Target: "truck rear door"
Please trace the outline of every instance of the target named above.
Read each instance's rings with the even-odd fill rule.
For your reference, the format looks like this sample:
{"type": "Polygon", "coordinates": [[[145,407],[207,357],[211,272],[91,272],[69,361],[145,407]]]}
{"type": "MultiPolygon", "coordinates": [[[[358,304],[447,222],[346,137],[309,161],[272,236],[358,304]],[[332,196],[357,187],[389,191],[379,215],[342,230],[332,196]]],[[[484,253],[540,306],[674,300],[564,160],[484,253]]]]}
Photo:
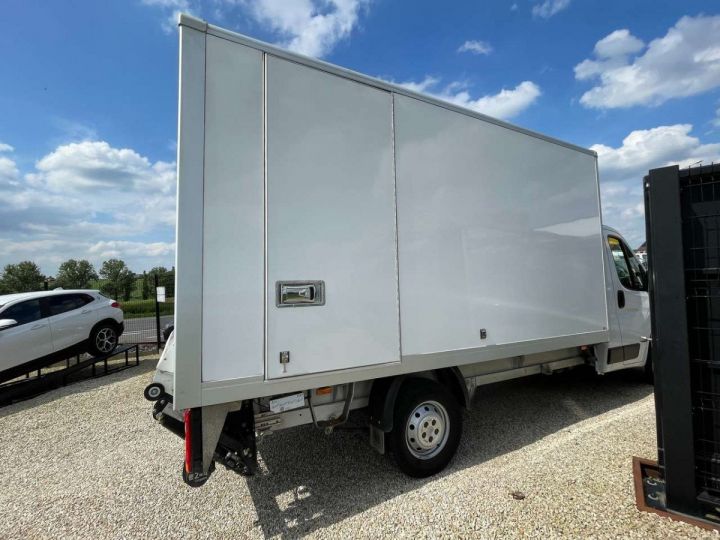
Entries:
{"type": "Polygon", "coordinates": [[[395,187],[392,132],[392,97],[389,92],[268,55],[266,64],[267,196],[266,376],[270,379],[400,361],[399,316],[396,253],[395,187]]]}

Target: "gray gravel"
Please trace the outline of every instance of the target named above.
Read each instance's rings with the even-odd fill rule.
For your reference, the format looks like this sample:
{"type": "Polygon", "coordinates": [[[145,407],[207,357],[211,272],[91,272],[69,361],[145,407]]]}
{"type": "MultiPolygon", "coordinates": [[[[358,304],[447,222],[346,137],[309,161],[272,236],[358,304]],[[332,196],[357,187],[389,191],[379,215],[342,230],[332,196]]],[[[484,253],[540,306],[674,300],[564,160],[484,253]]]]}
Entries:
{"type": "Polygon", "coordinates": [[[0,459],[4,467],[0,489],[0,538],[166,538],[187,537],[214,538],[312,535],[325,538],[365,537],[588,538],[718,538],[706,531],[635,510],[630,456],[656,457],[652,391],[634,374],[622,373],[599,378],[586,371],[507,382],[480,389],[472,411],[465,414],[465,432],[457,457],[444,473],[430,480],[412,480],[399,473],[388,458],[373,453],[361,431],[338,432],[329,437],[307,426],[272,435],[259,442],[263,473],[248,480],[220,468],[203,489],[186,488],[180,478],[183,448],[180,440],[154,423],[140,392],[149,380],[155,362],[146,360],[140,366],[108,377],[82,382],[0,410],[0,459]]]}

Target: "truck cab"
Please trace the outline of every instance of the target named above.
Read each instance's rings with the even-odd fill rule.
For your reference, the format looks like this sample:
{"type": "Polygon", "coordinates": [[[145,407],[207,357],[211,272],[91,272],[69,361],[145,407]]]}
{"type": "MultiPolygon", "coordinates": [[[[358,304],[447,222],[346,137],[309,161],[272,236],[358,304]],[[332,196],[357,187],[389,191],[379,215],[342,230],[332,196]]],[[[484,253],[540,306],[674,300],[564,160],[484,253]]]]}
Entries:
{"type": "Polygon", "coordinates": [[[605,274],[610,342],[595,346],[597,362],[596,367],[599,374],[626,368],[644,366],[648,357],[650,338],[650,316],[647,272],[637,259],[624,238],[617,230],[603,225],[603,236],[605,260],[605,274]]]}

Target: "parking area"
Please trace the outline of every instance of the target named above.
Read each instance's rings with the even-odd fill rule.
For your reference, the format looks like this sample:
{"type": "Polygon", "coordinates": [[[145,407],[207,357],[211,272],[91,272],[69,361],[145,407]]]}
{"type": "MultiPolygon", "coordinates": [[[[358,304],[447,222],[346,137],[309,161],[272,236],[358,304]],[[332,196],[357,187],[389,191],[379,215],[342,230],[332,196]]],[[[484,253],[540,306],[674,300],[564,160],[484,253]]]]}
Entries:
{"type": "Polygon", "coordinates": [[[0,409],[0,458],[4,465],[0,504],[0,538],[256,537],[378,537],[581,538],[716,538],[713,533],[635,510],[630,456],[656,457],[655,423],[651,389],[638,375],[626,372],[598,378],[588,371],[516,380],[479,389],[473,410],[464,414],[464,435],[458,454],[447,471],[426,481],[407,478],[395,469],[390,459],[369,449],[366,433],[357,428],[327,436],[308,426],[268,436],[260,440],[261,474],[248,479],[220,468],[202,489],[187,488],[179,478],[184,451],[180,440],[153,422],[141,391],[149,380],[156,361],[146,358],[138,368],[69,386],[30,400],[0,409]]]}

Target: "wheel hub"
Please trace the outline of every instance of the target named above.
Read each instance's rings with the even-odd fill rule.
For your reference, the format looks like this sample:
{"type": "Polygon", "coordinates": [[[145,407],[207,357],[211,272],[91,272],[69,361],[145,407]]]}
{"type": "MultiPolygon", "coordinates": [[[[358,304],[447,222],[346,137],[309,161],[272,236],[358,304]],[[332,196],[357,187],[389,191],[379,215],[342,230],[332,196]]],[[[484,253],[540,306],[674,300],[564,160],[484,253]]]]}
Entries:
{"type": "Polygon", "coordinates": [[[448,430],[448,413],[442,405],[434,401],[428,401],[420,404],[411,412],[406,427],[406,443],[409,450],[415,457],[422,459],[429,459],[441,451],[447,442],[448,430]]]}
{"type": "Polygon", "coordinates": [[[113,350],[117,342],[117,336],[114,330],[108,327],[100,329],[96,336],[96,346],[99,351],[104,353],[108,353],[113,350]]]}

